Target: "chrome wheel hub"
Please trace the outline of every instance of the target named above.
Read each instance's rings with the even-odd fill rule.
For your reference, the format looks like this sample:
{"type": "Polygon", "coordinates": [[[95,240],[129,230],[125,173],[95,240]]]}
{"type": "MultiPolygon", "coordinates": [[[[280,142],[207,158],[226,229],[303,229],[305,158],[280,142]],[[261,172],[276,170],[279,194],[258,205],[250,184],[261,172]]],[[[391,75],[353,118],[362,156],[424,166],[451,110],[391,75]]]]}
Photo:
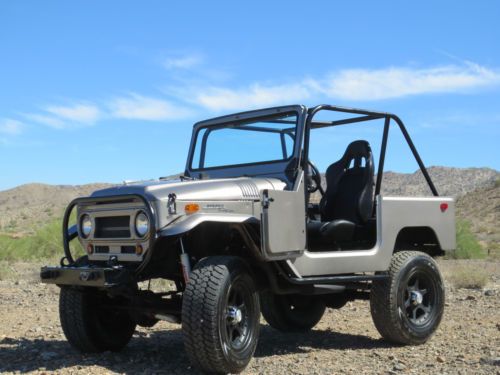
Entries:
{"type": "Polygon", "coordinates": [[[411,291],[410,294],[410,299],[412,304],[416,306],[422,304],[423,300],[423,296],[421,292],[420,294],[420,291],[411,291]]]}
{"type": "Polygon", "coordinates": [[[242,312],[239,308],[232,306],[231,305],[228,309],[227,316],[231,324],[240,324],[243,318],[242,312]]]}

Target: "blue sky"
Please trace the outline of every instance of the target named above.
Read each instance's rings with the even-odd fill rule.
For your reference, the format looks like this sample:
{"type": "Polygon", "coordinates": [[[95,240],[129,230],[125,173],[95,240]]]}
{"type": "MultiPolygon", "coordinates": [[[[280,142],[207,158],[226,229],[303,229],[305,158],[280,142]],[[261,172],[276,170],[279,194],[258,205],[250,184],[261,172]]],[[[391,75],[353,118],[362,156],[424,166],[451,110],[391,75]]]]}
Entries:
{"type": "MultiPolygon", "coordinates": [[[[311,105],[329,103],[394,112],[405,121],[426,164],[462,167],[491,167],[500,170],[500,48],[499,3],[490,1],[459,2],[315,2],[241,2],[12,1],[0,3],[0,190],[26,183],[78,184],[100,181],[118,182],[127,179],[155,178],[183,170],[193,123],[202,119],[245,109],[296,103],[311,105]]],[[[415,169],[414,163],[396,157],[391,169],[409,172],[415,169]]],[[[325,159],[315,160],[320,166],[327,165],[330,158],[325,154],[325,159]]]]}

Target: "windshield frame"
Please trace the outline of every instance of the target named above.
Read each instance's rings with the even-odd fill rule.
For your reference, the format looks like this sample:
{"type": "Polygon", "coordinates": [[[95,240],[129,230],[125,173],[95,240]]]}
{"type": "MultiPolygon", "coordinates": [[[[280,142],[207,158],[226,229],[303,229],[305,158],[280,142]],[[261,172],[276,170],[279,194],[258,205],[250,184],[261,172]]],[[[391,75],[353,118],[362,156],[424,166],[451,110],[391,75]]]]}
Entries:
{"type": "MultiPolygon", "coordinates": [[[[199,122],[194,125],[188,157],[185,170],[186,176],[202,178],[207,175],[211,178],[219,178],[250,176],[261,176],[278,177],[292,183],[286,170],[290,168],[290,164],[294,163],[295,169],[299,164],[299,160],[301,152],[303,140],[303,132],[305,117],[307,110],[304,106],[296,105],[292,105],[245,112],[229,115],[199,122]],[[250,163],[198,168],[192,168],[196,151],[196,144],[199,133],[204,129],[214,129],[232,127],[235,125],[249,123],[273,116],[286,114],[296,115],[295,136],[293,147],[290,157],[279,160],[262,161],[250,163]]],[[[200,150],[199,157],[204,158],[201,154],[207,150],[200,150]]]]}

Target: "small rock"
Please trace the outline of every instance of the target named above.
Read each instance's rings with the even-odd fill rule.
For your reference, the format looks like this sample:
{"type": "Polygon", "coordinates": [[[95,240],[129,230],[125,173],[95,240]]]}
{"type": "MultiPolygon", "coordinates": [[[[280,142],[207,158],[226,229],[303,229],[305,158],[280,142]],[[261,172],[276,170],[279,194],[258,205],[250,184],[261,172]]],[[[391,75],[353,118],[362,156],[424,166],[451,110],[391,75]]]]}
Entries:
{"type": "Polygon", "coordinates": [[[394,370],[401,371],[405,370],[406,368],[407,367],[403,364],[398,362],[394,366],[394,370]]]}
{"type": "Polygon", "coordinates": [[[445,363],[446,361],[444,357],[442,356],[437,356],[436,361],[440,363],[445,363]]]}
{"type": "Polygon", "coordinates": [[[480,358],[480,363],[494,366],[500,366],[500,357],[484,357],[480,358]]]}
{"type": "Polygon", "coordinates": [[[486,290],[485,289],[484,295],[487,296],[493,296],[495,295],[495,291],[490,289],[486,290]]]}
{"type": "Polygon", "coordinates": [[[468,295],[466,298],[466,300],[468,300],[472,301],[476,300],[476,297],[472,295],[468,295]]]}

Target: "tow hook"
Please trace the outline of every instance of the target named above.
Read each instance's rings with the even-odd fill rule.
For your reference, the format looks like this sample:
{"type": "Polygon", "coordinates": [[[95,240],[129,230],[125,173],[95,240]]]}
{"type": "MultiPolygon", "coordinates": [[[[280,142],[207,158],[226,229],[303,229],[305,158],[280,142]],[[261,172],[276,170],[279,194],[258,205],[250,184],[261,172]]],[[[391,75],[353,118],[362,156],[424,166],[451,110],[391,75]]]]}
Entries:
{"type": "Polygon", "coordinates": [[[99,273],[91,271],[81,271],[79,277],[80,280],[85,282],[95,280],[99,278],[99,273]]]}

